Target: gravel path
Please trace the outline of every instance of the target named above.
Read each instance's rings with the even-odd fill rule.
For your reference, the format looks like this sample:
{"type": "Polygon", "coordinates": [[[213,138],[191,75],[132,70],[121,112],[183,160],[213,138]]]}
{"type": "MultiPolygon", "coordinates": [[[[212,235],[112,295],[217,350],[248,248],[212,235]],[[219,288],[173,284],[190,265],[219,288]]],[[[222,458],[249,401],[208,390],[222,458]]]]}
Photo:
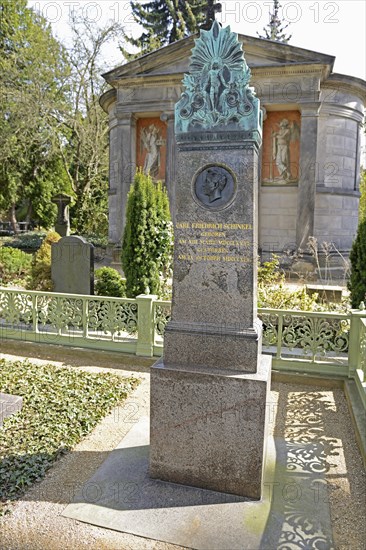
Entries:
{"type": "MultiPolygon", "coordinates": [[[[62,517],[62,512],[73,496],[90,477],[139,418],[148,413],[149,393],[149,367],[152,359],[140,360],[114,354],[69,350],[62,348],[22,344],[22,359],[27,356],[33,361],[51,362],[59,365],[66,364],[91,371],[111,371],[127,376],[134,374],[143,381],[122,407],[118,407],[95,428],[93,432],[68,454],[60,459],[41,482],[28,491],[24,497],[13,505],[11,514],[0,520],[0,549],[5,550],[87,550],[173,550],[181,547],[96,527],[62,517]]],[[[345,398],[342,389],[273,382],[271,395],[274,403],[278,402],[276,421],[270,425],[274,433],[300,442],[305,436],[322,440],[328,452],[326,459],[327,471],[326,476],[335,545],[336,550],[364,550],[366,537],[364,516],[365,492],[365,478],[361,457],[356,444],[345,398]],[[317,418],[317,431],[293,430],[300,414],[314,423],[317,418]]],[[[6,342],[0,358],[19,359],[19,345],[6,342]]]]}

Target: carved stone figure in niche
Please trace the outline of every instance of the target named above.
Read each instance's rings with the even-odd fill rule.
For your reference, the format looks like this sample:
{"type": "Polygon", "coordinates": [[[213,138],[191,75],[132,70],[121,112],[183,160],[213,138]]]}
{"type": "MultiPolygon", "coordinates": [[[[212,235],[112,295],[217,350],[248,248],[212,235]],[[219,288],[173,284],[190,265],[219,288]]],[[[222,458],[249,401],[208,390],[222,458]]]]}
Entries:
{"type": "Polygon", "coordinates": [[[279,122],[279,132],[272,131],[272,158],[276,163],[280,176],[276,180],[286,183],[292,181],[296,181],[296,179],[292,178],[291,169],[290,146],[291,142],[299,139],[299,126],[294,122],[290,122],[285,118],[279,122]]]}
{"type": "Polygon", "coordinates": [[[143,172],[148,175],[149,174],[153,177],[157,177],[159,172],[160,166],[160,148],[163,143],[160,133],[159,129],[154,126],[156,125],[152,124],[147,128],[143,128],[141,132],[141,143],[140,141],[141,153],[145,148],[146,154],[143,168],[143,172]]]}
{"type": "Polygon", "coordinates": [[[206,173],[205,179],[203,185],[203,193],[209,197],[209,202],[211,203],[222,198],[222,192],[227,184],[227,177],[225,173],[221,169],[213,167],[208,169],[206,173]]]}

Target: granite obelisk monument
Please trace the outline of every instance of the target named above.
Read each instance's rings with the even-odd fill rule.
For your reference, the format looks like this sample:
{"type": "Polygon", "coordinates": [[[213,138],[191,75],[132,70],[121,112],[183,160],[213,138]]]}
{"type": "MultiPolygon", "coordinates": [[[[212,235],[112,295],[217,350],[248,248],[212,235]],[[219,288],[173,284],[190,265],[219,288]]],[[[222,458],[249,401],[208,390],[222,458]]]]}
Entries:
{"type": "Polygon", "coordinates": [[[175,211],[176,215],[172,312],[172,317],[166,328],[163,358],[151,368],[150,476],[157,479],[259,499],[261,495],[262,475],[266,435],[266,407],[271,365],[271,358],[261,354],[261,324],[257,317],[256,294],[257,235],[258,153],[261,143],[261,115],[259,102],[249,85],[250,74],[241,45],[229,27],[223,28],[215,21],[210,30],[202,30],[193,47],[189,73],[183,77],[184,90],[175,111],[175,135],[178,147],[178,162],[175,211]]]}

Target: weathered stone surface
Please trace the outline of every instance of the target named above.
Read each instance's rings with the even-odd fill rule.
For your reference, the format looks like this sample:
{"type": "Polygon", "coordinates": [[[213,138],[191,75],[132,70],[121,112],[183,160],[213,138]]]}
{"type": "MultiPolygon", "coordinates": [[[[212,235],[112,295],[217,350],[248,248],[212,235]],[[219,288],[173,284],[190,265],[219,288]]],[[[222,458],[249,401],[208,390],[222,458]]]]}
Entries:
{"type": "Polygon", "coordinates": [[[257,184],[253,183],[257,170],[258,157],[255,148],[226,150],[209,145],[205,151],[197,144],[189,151],[181,151],[178,160],[178,170],[176,196],[175,250],[174,255],[175,279],[173,301],[173,308],[180,320],[188,322],[193,319],[198,322],[216,324],[220,313],[220,324],[225,322],[244,327],[252,326],[257,313],[253,299],[255,282],[254,260],[257,256],[257,184]],[[221,209],[206,208],[196,202],[193,198],[192,188],[196,175],[202,168],[213,164],[224,167],[234,175],[236,190],[234,202],[221,209]],[[188,292],[192,298],[184,303],[180,296],[186,296],[188,292]]]}
{"type": "Polygon", "coordinates": [[[329,285],[317,285],[315,284],[311,285],[307,284],[306,287],[306,291],[309,296],[317,295],[317,300],[320,302],[333,302],[340,303],[342,300],[342,293],[343,289],[339,286],[329,285]]]}
{"type": "Polygon", "coordinates": [[[61,239],[52,245],[51,252],[51,271],[54,288],[54,292],[89,295],[94,293],[94,247],[84,239],[78,236],[68,236],[61,239]]]}
{"type": "MultiPolygon", "coordinates": [[[[218,55],[224,42],[236,44],[231,53],[238,51],[235,34],[228,41],[228,29],[221,31],[215,23],[212,33],[206,33],[196,42],[196,54],[204,42],[204,52],[214,52],[206,67],[221,83],[211,77],[209,87],[195,74],[202,101],[188,88],[193,113],[184,111],[185,93],[177,106],[176,128],[178,149],[177,180],[175,199],[175,230],[172,317],[165,330],[164,359],[151,369],[151,430],[150,477],[167,481],[260,499],[262,487],[262,470],[265,440],[266,398],[268,389],[271,358],[261,356],[261,325],[257,317],[257,241],[258,151],[261,141],[258,100],[247,93],[248,80],[240,47],[237,57],[243,75],[218,55]],[[230,82],[233,89],[238,85],[238,103],[232,113],[226,110],[226,92],[230,82]],[[251,102],[251,108],[246,115],[246,101],[251,102]],[[196,122],[206,113],[203,124],[196,122]],[[212,40],[211,49],[207,45],[207,38],[212,40]]],[[[192,57],[192,65],[198,61],[195,53],[192,57]]],[[[191,85],[190,79],[185,78],[186,87],[191,85]]]]}
{"type": "Polygon", "coordinates": [[[262,471],[266,437],[265,428],[265,421],[268,398],[271,357],[262,356],[257,373],[252,375],[239,375],[231,370],[228,376],[226,368],[216,374],[211,369],[184,368],[176,369],[166,365],[161,361],[155,364],[151,372],[151,435],[149,476],[162,480],[260,499],[261,495],[262,471]]]}
{"type": "Polygon", "coordinates": [[[182,323],[172,321],[166,328],[164,336],[164,359],[166,364],[176,366],[195,365],[195,367],[208,367],[221,370],[225,369],[251,373],[256,373],[257,365],[261,348],[261,339],[262,327],[259,321],[252,330],[243,330],[239,322],[236,328],[232,321],[231,325],[225,323],[213,325],[206,325],[194,323],[182,323]]]}
{"type": "Polygon", "coordinates": [[[0,392],[0,427],[3,423],[3,420],[21,410],[23,402],[23,398],[19,396],[3,393],[0,392]]]}

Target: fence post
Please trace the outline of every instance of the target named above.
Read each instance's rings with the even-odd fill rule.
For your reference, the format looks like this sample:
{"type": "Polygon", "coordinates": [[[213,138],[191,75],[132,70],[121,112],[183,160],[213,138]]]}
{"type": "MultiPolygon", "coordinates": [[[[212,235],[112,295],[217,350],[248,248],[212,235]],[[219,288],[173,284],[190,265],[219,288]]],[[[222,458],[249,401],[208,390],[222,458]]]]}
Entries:
{"type": "Polygon", "coordinates": [[[83,297],[82,300],[82,324],[83,338],[87,338],[88,336],[88,309],[89,304],[87,298],[83,297]]]}
{"type": "Polygon", "coordinates": [[[138,306],[138,339],[136,351],[136,355],[140,356],[153,357],[154,349],[154,301],[158,299],[156,295],[143,295],[143,294],[136,297],[136,301],[138,306]]]}
{"type": "Polygon", "coordinates": [[[350,315],[350,323],[349,344],[348,361],[349,375],[348,373],[349,378],[354,378],[355,373],[358,367],[360,359],[360,320],[361,318],[358,314],[361,312],[358,310],[351,310],[350,315]]]}
{"type": "Polygon", "coordinates": [[[33,294],[35,295],[31,296],[32,300],[32,328],[34,333],[38,333],[39,332],[38,327],[38,294],[33,294]]]}

